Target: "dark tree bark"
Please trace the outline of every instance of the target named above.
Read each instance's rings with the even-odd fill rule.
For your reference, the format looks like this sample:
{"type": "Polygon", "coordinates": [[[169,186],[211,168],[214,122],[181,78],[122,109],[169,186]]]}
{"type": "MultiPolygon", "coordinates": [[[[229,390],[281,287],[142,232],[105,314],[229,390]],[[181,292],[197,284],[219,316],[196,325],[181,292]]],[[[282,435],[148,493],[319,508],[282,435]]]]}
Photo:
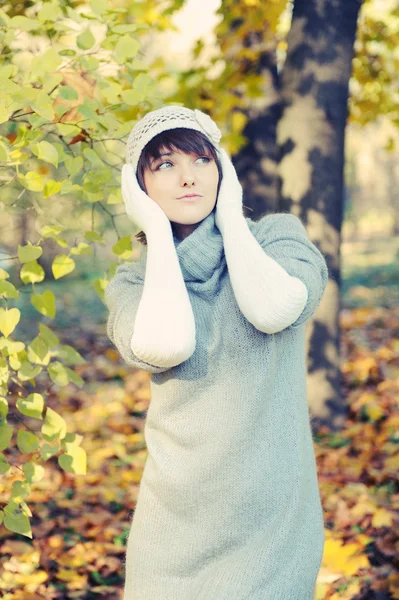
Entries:
{"type": "Polygon", "coordinates": [[[243,188],[247,215],[256,220],[268,212],[289,211],[301,218],[307,228],[310,238],[326,258],[330,276],[326,291],[314,318],[307,327],[306,351],[308,358],[308,396],[312,417],[312,428],[317,430],[323,423],[336,430],[343,428],[347,410],[341,388],[339,311],[340,307],[340,250],[344,192],[344,141],[347,118],[348,85],[351,74],[357,23],[361,0],[294,0],[291,28],[287,38],[288,46],[287,55],[283,70],[278,75],[270,51],[264,53],[259,62],[259,69],[267,75],[268,86],[265,94],[270,103],[254,109],[243,133],[249,138],[249,142],[233,159],[243,188]]]}

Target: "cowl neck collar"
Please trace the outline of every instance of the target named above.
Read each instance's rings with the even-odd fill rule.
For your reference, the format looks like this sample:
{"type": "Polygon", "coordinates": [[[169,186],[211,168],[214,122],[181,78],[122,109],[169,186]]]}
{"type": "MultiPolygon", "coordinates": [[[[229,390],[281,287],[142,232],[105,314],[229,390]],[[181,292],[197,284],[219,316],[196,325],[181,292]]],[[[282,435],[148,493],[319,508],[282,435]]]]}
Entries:
{"type": "MultiPolygon", "coordinates": [[[[205,219],[203,219],[194,231],[182,240],[176,237],[175,233],[173,233],[173,240],[184,280],[187,282],[203,282],[207,281],[214,275],[216,271],[219,273],[224,267],[226,263],[225,259],[222,235],[215,222],[215,208],[205,219]]],[[[145,268],[147,253],[147,247],[143,245],[141,259],[145,268]]]]}

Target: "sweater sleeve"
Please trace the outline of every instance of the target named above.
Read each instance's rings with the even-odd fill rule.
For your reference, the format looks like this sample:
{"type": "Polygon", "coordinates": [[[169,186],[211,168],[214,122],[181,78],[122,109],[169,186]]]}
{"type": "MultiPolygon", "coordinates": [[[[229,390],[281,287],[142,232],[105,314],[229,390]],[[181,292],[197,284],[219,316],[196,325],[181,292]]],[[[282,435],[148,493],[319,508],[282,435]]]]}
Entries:
{"type": "Polygon", "coordinates": [[[109,314],[106,327],[108,337],[115,346],[127,364],[151,373],[159,373],[164,372],[170,368],[166,366],[158,366],[141,360],[133,351],[131,345],[131,341],[134,329],[134,323],[143,290],[143,280],[137,277],[134,271],[134,264],[122,264],[116,270],[114,277],[109,281],[104,294],[106,304],[109,310],[109,314]]]}
{"type": "Polygon", "coordinates": [[[302,281],[306,287],[308,294],[307,300],[304,308],[299,316],[288,328],[297,328],[311,319],[320,303],[327,285],[329,275],[327,265],[323,256],[316,246],[310,240],[306,229],[299,218],[290,213],[279,213],[265,216],[257,222],[256,237],[258,241],[267,254],[283,267],[288,274],[302,281]]]}

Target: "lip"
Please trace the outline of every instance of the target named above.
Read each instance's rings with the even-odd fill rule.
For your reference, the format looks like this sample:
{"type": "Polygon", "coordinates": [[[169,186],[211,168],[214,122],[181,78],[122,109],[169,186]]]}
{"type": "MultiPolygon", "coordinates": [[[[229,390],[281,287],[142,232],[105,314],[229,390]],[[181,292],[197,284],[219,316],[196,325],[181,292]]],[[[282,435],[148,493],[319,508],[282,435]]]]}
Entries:
{"type": "Polygon", "coordinates": [[[196,194],[190,194],[179,198],[177,198],[186,201],[192,201],[196,199],[197,198],[201,197],[200,195],[196,194]]]}

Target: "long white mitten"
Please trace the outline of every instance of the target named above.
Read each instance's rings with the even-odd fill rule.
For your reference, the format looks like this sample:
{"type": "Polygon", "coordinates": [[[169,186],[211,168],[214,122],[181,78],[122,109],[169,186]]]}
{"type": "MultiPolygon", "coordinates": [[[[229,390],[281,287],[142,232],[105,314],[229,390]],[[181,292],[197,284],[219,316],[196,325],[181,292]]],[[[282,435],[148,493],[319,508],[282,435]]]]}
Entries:
{"type": "MultiPolygon", "coordinates": [[[[196,343],[195,336],[195,320],[174,244],[171,223],[159,205],[140,188],[136,175],[131,165],[124,165],[122,172],[122,192],[128,217],[146,233],[147,243],[147,253],[145,278],[140,301],[138,307],[133,302],[122,309],[118,304],[118,285],[114,285],[115,293],[113,300],[113,309],[119,314],[117,327],[127,327],[131,332],[131,350],[141,360],[158,367],[170,367],[175,366],[188,359],[194,352],[196,343]]],[[[132,291],[132,298],[137,296],[137,290],[132,291]]],[[[123,275],[121,281],[127,281],[123,275]]],[[[121,297],[126,297],[126,292],[121,297]]]]}
{"type": "Polygon", "coordinates": [[[157,227],[159,223],[165,223],[165,226],[170,226],[170,222],[166,215],[159,205],[152,199],[141,189],[132,165],[130,164],[125,164],[122,169],[121,188],[127,216],[133,222],[147,234],[150,228],[157,227]]]}
{"type": "Polygon", "coordinates": [[[223,149],[220,153],[223,176],[214,220],[222,234],[225,254],[230,278],[235,297],[242,313],[260,331],[271,334],[279,332],[295,322],[306,305],[308,294],[305,284],[298,278],[292,276],[272,258],[263,249],[250,230],[243,213],[243,193],[234,166],[223,149]]]}
{"type": "Polygon", "coordinates": [[[219,154],[223,175],[216,206],[215,218],[215,222],[221,233],[225,226],[231,221],[230,217],[233,217],[238,214],[243,216],[243,192],[242,187],[238,179],[236,171],[232,163],[225,150],[221,149],[219,154]]]}

